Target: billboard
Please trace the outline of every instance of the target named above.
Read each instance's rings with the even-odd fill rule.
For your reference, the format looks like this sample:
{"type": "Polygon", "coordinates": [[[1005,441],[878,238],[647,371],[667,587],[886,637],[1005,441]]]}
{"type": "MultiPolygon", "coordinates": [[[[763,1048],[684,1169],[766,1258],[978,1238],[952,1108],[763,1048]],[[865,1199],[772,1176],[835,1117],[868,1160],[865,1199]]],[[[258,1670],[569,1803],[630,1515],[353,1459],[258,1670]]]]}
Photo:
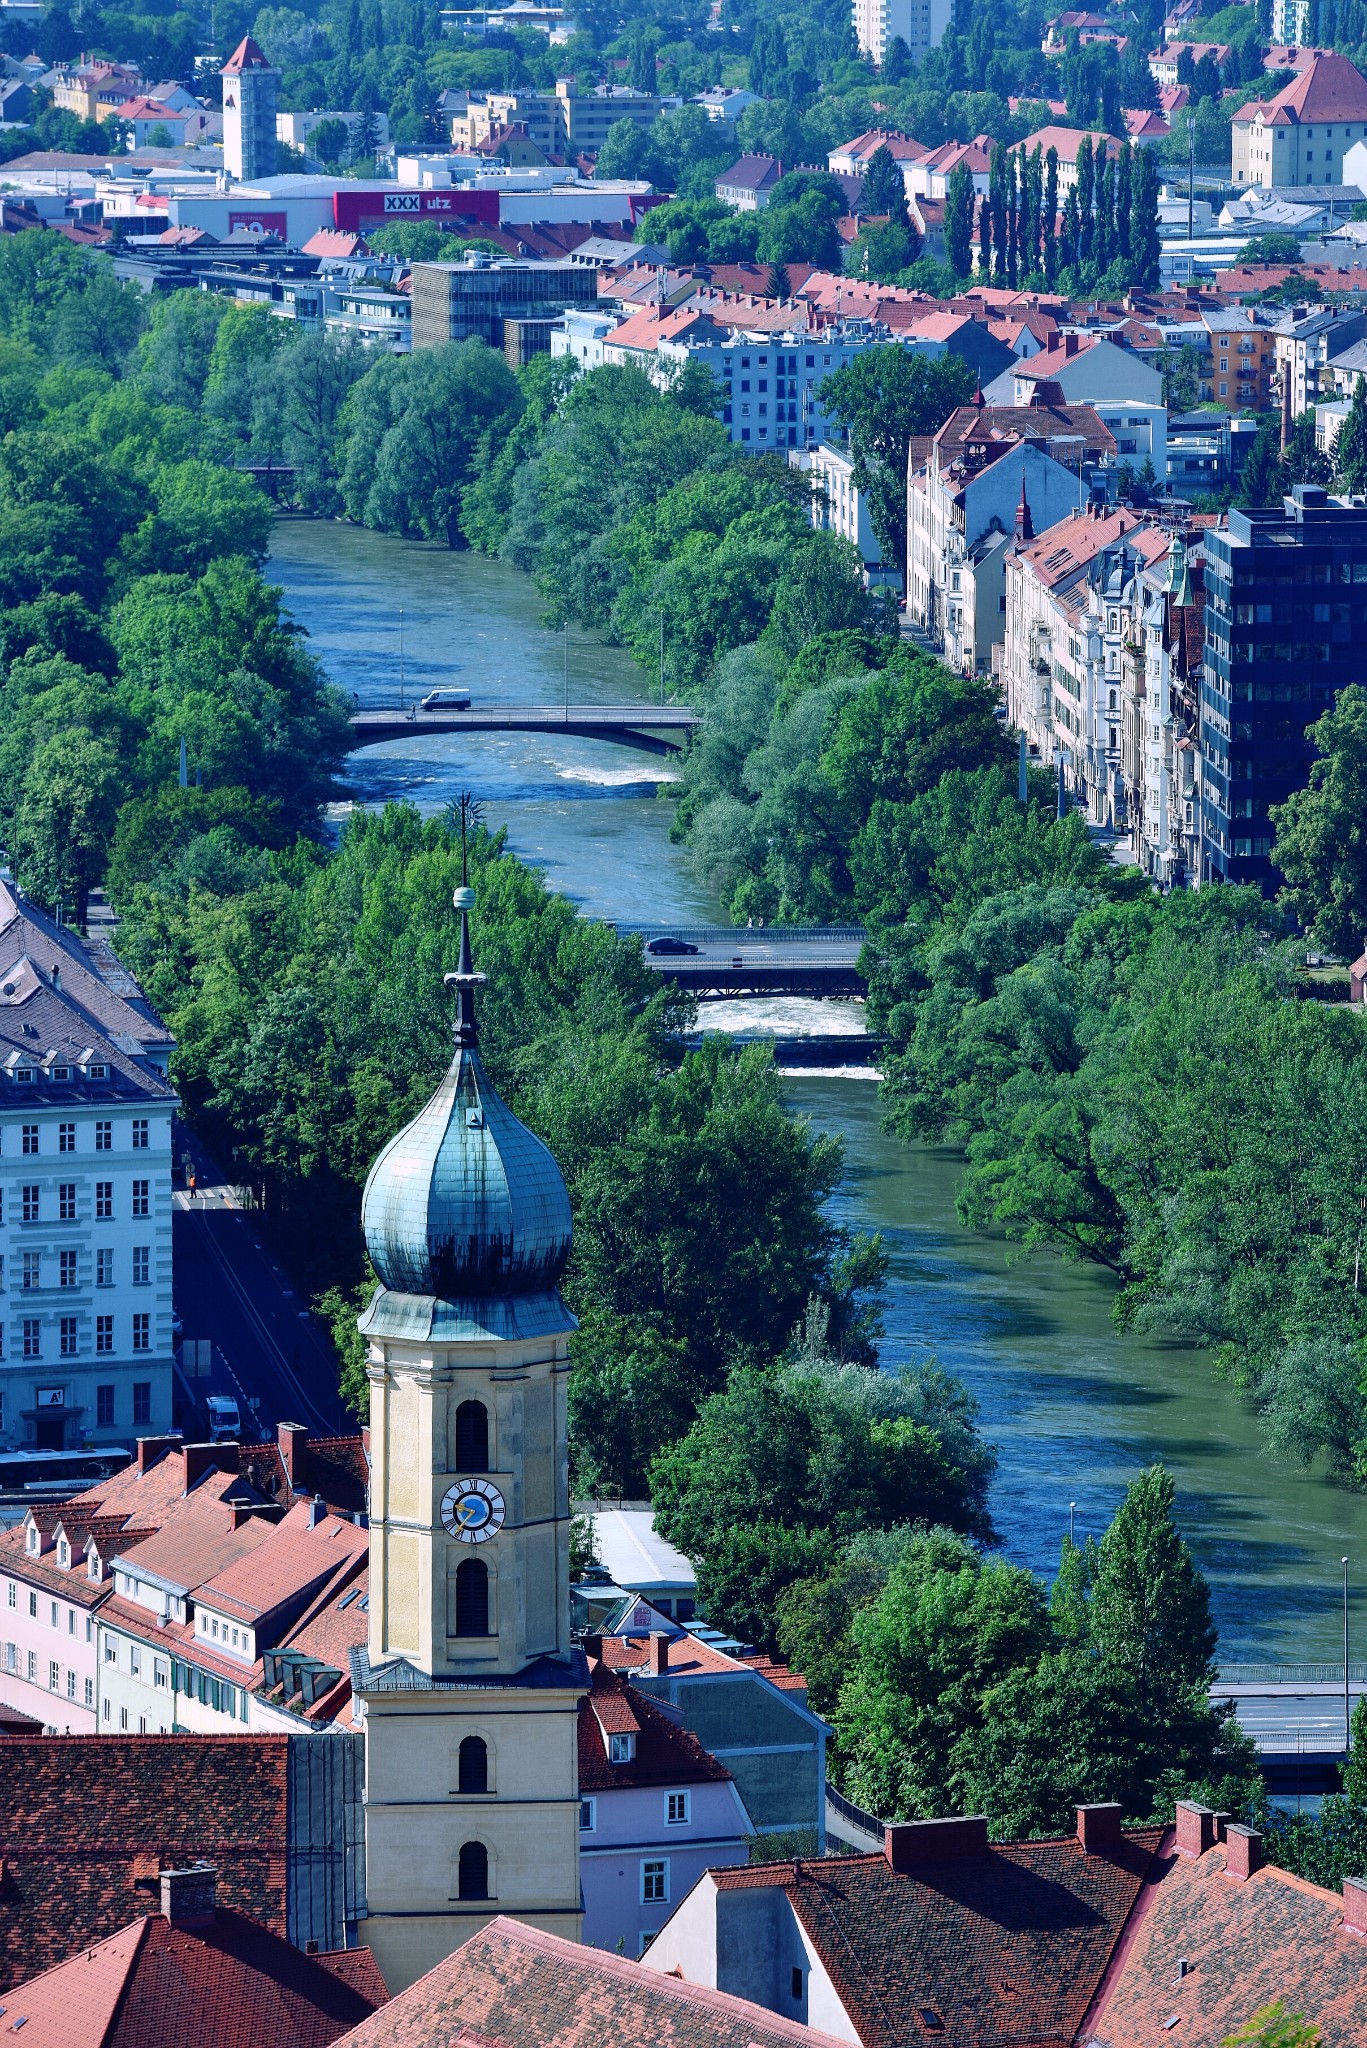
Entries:
{"type": "Polygon", "coordinates": [[[288,220],[286,211],[230,210],[228,214],[228,232],[239,230],[255,233],[274,233],[284,240],[288,239],[288,220]]]}
{"type": "Polygon", "coordinates": [[[499,196],[497,191],[458,191],[450,189],[369,189],[340,188],[333,195],[334,225],[342,231],[360,232],[394,220],[431,220],[454,228],[497,227],[499,220],[499,196]]]}

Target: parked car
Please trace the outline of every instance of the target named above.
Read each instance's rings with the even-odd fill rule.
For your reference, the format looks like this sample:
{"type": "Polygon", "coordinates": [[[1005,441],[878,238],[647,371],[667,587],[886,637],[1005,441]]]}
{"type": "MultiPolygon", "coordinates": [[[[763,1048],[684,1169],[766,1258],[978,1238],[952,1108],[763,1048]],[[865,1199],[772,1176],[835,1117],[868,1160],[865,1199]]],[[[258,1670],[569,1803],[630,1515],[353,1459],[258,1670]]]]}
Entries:
{"type": "Polygon", "coordinates": [[[652,955],[696,955],[699,950],[697,946],[676,936],[667,935],[648,940],[645,950],[652,955]]]}
{"type": "Polygon", "coordinates": [[[438,689],[430,692],[421,699],[421,708],[426,711],[445,710],[469,710],[471,706],[470,692],[467,688],[438,689]]]}

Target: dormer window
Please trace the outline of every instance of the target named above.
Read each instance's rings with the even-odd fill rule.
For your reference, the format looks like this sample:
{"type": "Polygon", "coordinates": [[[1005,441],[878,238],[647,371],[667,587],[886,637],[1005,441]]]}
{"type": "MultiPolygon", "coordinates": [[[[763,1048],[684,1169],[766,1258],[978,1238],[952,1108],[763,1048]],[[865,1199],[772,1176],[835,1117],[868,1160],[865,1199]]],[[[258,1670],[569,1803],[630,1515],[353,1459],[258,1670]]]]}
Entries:
{"type": "Polygon", "coordinates": [[[30,1525],[27,1536],[27,1550],[30,1555],[37,1555],[40,1547],[40,1537],[36,1526],[30,1525]]]}
{"type": "Polygon", "coordinates": [[[104,1062],[92,1062],[87,1069],[89,1078],[93,1080],[104,1080],[108,1078],[108,1065],[104,1062]]]}
{"type": "Polygon", "coordinates": [[[622,1764],[634,1761],[635,1755],[635,1734],[614,1733],[609,1736],[609,1761],[613,1764],[622,1764]]]}
{"type": "Polygon", "coordinates": [[[58,1547],[58,1557],[60,1565],[64,1568],[68,1568],[70,1564],[70,1550],[68,1542],[63,1538],[58,1547]]]}
{"type": "Polygon", "coordinates": [[[102,1575],[102,1568],[98,1552],[92,1551],[89,1556],[87,1568],[89,1579],[93,1582],[99,1582],[102,1575]]]}
{"type": "Polygon", "coordinates": [[[54,1065],[51,1070],[52,1079],[56,1081],[67,1082],[72,1079],[72,1068],[68,1065],[64,1063],[54,1065]]]}
{"type": "Polygon", "coordinates": [[[17,1083],[33,1083],[35,1076],[33,1066],[18,1066],[14,1071],[14,1078],[17,1083]]]}

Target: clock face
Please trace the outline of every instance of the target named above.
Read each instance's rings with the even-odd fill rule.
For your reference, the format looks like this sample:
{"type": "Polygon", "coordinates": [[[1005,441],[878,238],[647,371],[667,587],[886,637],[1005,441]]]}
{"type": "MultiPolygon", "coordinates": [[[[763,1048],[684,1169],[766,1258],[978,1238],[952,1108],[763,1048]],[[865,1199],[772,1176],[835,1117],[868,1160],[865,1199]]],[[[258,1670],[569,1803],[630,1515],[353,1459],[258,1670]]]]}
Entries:
{"type": "Polygon", "coordinates": [[[467,1479],[458,1482],[448,1489],[441,1503],[441,1518],[448,1533],[458,1541],[476,1544],[486,1541],[497,1533],[503,1525],[506,1511],[504,1499],[495,1485],[485,1479],[467,1479]]]}

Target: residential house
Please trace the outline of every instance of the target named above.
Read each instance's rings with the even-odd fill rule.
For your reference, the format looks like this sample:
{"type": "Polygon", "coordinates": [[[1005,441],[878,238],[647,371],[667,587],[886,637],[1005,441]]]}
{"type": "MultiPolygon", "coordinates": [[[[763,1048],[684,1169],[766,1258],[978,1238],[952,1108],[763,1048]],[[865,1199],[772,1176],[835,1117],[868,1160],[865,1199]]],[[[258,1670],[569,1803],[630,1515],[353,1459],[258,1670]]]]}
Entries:
{"type": "Polygon", "coordinates": [[[1013,365],[984,388],[989,402],[1028,405],[1035,391],[1049,388],[1070,404],[1083,404],[1093,408],[1116,439],[1118,458],[1138,470],[1147,459],[1161,481],[1166,472],[1166,413],[1161,372],[1146,356],[1101,334],[1092,338],[1067,331],[1049,348],[1013,365]]]}
{"type": "Polygon", "coordinates": [[[815,488],[811,506],[812,525],[838,534],[857,549],[866,584],[897,587],[902,580],[895,566],[884,561],[881,545],[870,516],[867,494],[854,481],[854,461],[848,450],[826,442],[789,458],[809,473],[815,488]]]}
{"type": "MultiPolygon", "coordinates": [[[[1176,534],[1165,557],[1155,555],[1137,577],[1132,600],[1138,630],[1120,658],[1121,673],[1128,656],[1136,674],[1129,694],[1138,711],[1129,726],[1123,772],[1126,781],[1132,849],[1144,871],[1163,887],[1187,884],[1200,878],[1202,821],[1200,712],[1203,665],[1204,551],[1176,534]]],[[[1125,591],[1117,590],[1123,616],[1125,591]]],[[[1109,604],[1112,591],[1102,592],[1109,604]]]]}
{"type": "Polygon", "coordinates": [[[1164,42],[1147,56],[1148,67],[1151,75],[1160,87],[1173,88],[1179,83],[1178,73],[1181,60],[1187,56],[1194,67],[1208,56],[1222,71],[1231,54],[1230,46],[1218,43],[1176,40],[1164,42]]]}
{"type": "Polygon", "coordinates": [[[1113,160],[1119,156],[1124,146],[1118,138],[1107,134],[1079,130],[1071,127],[1051,124],[1033,133],[1018,146],[1017,155],[1026,160],[1038,149],[1043,161],[1052,149],[1056,151],[1058,159],[1058,191],[1061,204],[1077,185],[1077,158],[1083,142],[1089,143],[1094,156],[1104,147],[1106,159],[1113,160]]]}
{"type": "Polygon", "coordinates": [[[218,1870],[217,1904],[301,1948],[355,1949],[366,1896],[362,1811],[363,1747],[359,1734],[241,1734],[216,1736],[4,1737],[0,1790],[0,1994],[160,1908],[159,1871],[207,1862],[218,1870]]]}
{"type": "Polygon", "coordinates": [[[469,92],[449,107],[451,144],[457,151],[477,151],[498,130],[521,129],[542,160],[555,157],[567,161],[600,149],[611,126],[624,118],[646,130],[663,111],[682,102],[616,85],[599,85],[585,92],[571,79],[559,79],[552,93],[522,88],[510,91],[469,92]]]}
{"type": "Polygon", "coordinates": [[[166,1076],[173,1038],[106,943],[89,943],[36,907],[11,884],[0,883],[0,1446],[59,1450],[83,1443],[126,1443],[134,1430],[161,1431],[170,1425],[172,1404],[171,1129],[178,1096],[166,1076]]]}
{"type": "MultiPolygon", "coordinates": [[[[99,1718],[103,1731],[216,1733],[234,1726],[280,1726],[278,1707],[257,1698],[267,1680],[266,1657],[288,1644],[296,1627],[349,1592],[354,1594],[352,1641],[363,1641],[368,1534],[349,1519],[329,1515],[321,1501],[297,1503],[282,1517],[235,1497],[243,1482],[234,1477],[207,1483],[172,1510],[158,1532],[123,1552],[116,1563],[114,1592],[99,1614],[99,1718]]],[[[349,1664],[320,1666],[302,1692],[311,1707],[325,1698],[334,1716],[350,1706],[349,1664]]],[[[327,1726],[327,1715],[317,1715],[312,1725],[327,1726]]]]}
{"type": "Polygon", "coordinates": [[[270,1929],[217,1904],[218,1872],[209,1864],[158,1873],[160,1911],[145,1914],[93,1946],[77,1948],[65,1961],[10,1988],[4,2000],[9,2028],[30,2027],[29,2039],[43,2048],[80,2041],[92,2048],[164,2048],[170,2011],[176,2032],[204,2048],[236,2048],[244,2039],[288,2041],[292,2048],[324,2048],[387,2002],[387,1990],[368,1948],[303,1954],[270,1929]]]}
{"type": "Polygon", "coordinates": [[[898,130],[876,128],[828,151],[827,168],[833,175],[862,177],[867,170],[869,161],[880,149],[886,149],[907,177],[909,167],[921,161],[930,153],[925,146],[898,130]]]}
{"type": "Polygon", "coordinates": [[[1127,540],[1130,554],[1144,564],[1167,553],[1168,535],[1129,508],[1089,506],[1008,549],[1004,562],[1005,628],[1001,670],[1010,722],[1025,734],[1031,751],[1046,764],[1060,763],[1065,783],[1085,802],[1092,820],[1116,825],[1120,724],[1122,659],[1129,623],[1119,602],[1092,604],[1094,565],[1104,552],[1127,540]]]}
{"type": "Polygon", "coordinates": [[[982,197],[988,189],[992,143],[989,137],[980,135],[967,144],[951,140],[903,165],[903,173],[909,196],[913,198],[925,197],[937,201],[945,200],[951,176],[961,166],[966,166],[971,175],[975,193],[982,197]]]}
{"type": "Polygon", "coordinates": [[[854,30],[860,51],[881,67],[889,45],[896,39],[906,44],[913,64],[918,66],[940,42],[952,19],[952,0],[852,0],[854,30]]]}
{"type": "Polygon", "coordinates": [[[116,117],[128,127],[127,145],[130,150],[147,147],[153,138],[170,146],[178,147],[200,140],[207,126],[208,116],[194,103],[183,109],[174,108],[146,95],[138,95],[125,100],[116,110],[116,117]]]}
{"type": "Polygon", "coordinates": [[[742,87],[715,86],[693,96],[692,103],[701,107],[709,120],[726,136],[734,136],[735,125],[739,117],[750,105],[758,102],[759,96],[742,87]]]}
{"type": "Polygon", "coordinates": [[[805,1679],[785,1667],[710,1630],[684,1631],[641,1603],[634,1603],[612,1632],[585,1635],[584,1649],[655,1701],[729,1771],[753,1826],[760,1834],[799,1832],[819,1855],[825,1842],[825,1723],[808,1707],[805,1679]]]}
{"type": "Polygon", "coordinates": [[[773,188],[784,175],[780,160],[764,155],[748,155],[742,157],[715,180],[714,189],[717,199],[741,211],[754,211],[767,205],[773,188]]]}
{"type": "Polygon", "coordinates": [[[1345,155],[1354,144],[1367,139],[1367,81],[1347,58],[1335,52],[1323,52],[1271,99],[1250,101],[1236,113],[1231,124],[1232,174],[1234,184],[1279,187],[1336,184],[1342,181],[1345,155]]]}
{"type": "Polygon", "coordinates": [[[1336,387],[1329,362],[1343,350],[1367,340],[1367,314],[1332,308],[1293,308],[1273,314],[1267,324],[1273,339],[1273,354],[1279,390],[1289,388],[1291,413],[1294,418],[1313,407],[1319,398],[1331,396],[1336,387]]]}
{"type": "Polygon", "coordinates": [[[1200,318],[1209,338],[1209,367],[1201,393],[1203,399],[1230,411],[1265,411],[1274,403],[1273,380],[1276,369],[1276,332],[1268,320],[1256,317],[1257,309],[1231,306],[1219,309],[1204,308],[1200,318]]]}
{"type": "Polygon", "coordinates": [[[1043,403],[1019,407],[975,405],[958,408],[931,441],[912,441],[908,463],[907,613],[943,652],[950,666],[969,675],[986,669],[1005,629],[1004,559],[1020,522],[1022,495],[1031,532],[1077,511],[1115,453],[1114,437],[1090,407],[1043,403]]]}
{"type": "Polygon", "coordinates": [[[60,65],[52,79],[52,102],[55,109],[72,112],[83,122],[99,122],[113,116],[119,107],[142,88],[142,80],[134,67],[106,62],[96,62],[73,69],[60,65]]]}
{"type": "Polygon", "coordinates": [[[868,2048],[933,2037],[1005,2048],[1074,2043],[1129,1918],[1160,1881],[1163,1828],[1122,1829],[1119,1805],[1078,1808],[1077,1834],[1060,1839],[989,1844],[983,1817],[903,1823],[885,1829],[885,1852],[709,1872],[666,1923],[645,1957],[647,1968],[721,1990],[868,2048]]]}
{"type": "Polygon", "coordinates": [[[684,1898],[707,1869],[745,1864],[753,1828],[729,1771],[662,1707],[599,1659],[590,1660],[590,1690],[580,1703],[578,1725],[579,1847],[584,1909],[583,1940],[592,1946],[639,1957],[678,1899],[684,1898]]]}
{"type": "Polygon", "coordinates": [[[501,2048],[549,2048],[549,2044],[610,2043],[612,2048],[841,2048],[834,2038],[744,2001],[558,1936],[500,1914],[338,2043],[338,2048],[432,2048],[433,2043],[499,2043],[501,2048]]]}

